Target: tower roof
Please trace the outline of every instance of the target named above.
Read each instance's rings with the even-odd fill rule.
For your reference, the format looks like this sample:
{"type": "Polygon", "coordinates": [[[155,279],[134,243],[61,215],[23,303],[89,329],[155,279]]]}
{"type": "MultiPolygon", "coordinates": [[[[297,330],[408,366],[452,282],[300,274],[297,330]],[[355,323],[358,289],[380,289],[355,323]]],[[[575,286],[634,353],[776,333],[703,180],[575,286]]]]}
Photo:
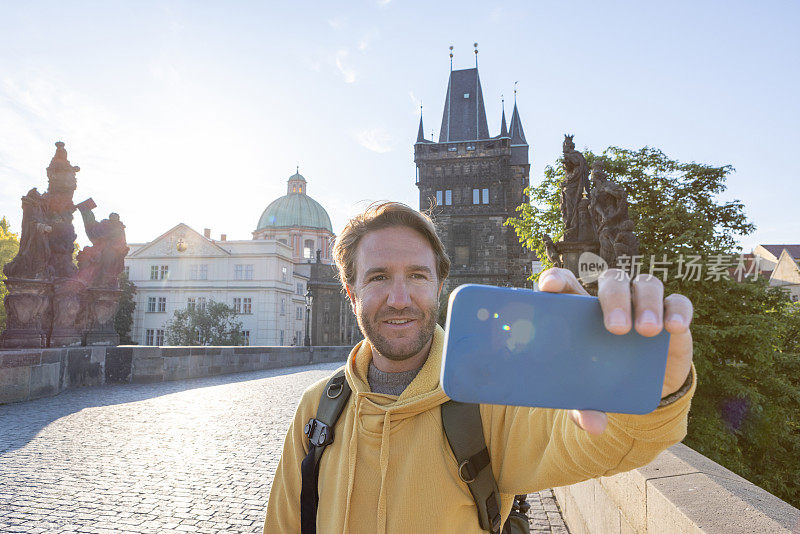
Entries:
{"type": "Polygon", "coordinates": [[[442,124],[439,137],[439,142],[447,142],[471,140],[488,139],[489,135],[481,85],[477,68],[451,71],[446,96],[442,124]]]}
{"type": "Polygon", "coordinates": [[[420,112],[420,119],[417,138],[415,143],[420,143],[425,141],[424,135],[423,122],[422,115],[420,112]]]}
{"type": "Polygon", "coordinates": [[[511,145],[528,145],[524,133],[516,102],[515,103],[511,121],[510,128],[511,145]]]}
{"type": "Polygon", "coordinates": [[[504,106],[503,104],[501,123],[501,128],[500,137],[509,137],[506,123],[506,119],[504,110],[504,106]]]}

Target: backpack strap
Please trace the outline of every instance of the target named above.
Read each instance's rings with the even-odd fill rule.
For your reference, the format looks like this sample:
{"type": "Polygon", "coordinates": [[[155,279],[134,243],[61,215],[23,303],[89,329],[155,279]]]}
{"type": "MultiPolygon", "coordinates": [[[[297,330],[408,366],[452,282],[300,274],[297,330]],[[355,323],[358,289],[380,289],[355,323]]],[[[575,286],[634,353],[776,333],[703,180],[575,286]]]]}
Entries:
{"type": "Polygon", "coordinates": [[[316,417],[309,420],[304,429],[304,433],[309,441],[309,451],[301,464],[302,485],[301,490],[301,534],[315,534],[318,503],[318,488],[319,466],[320,460],[325,448],[334,441],[334,427],[344,408],[349,398],[351,391],[342,368],[330,378],[320,399],[316,417]]]}
{"type": "Polygon", "coordinates": [[[445,434],[458,463],[458,475],[468,486],[477,507],[480,528],[495,534],[499,533],[501,528],[500,499],[499,491],[491,468],[490,457],[484,438],[479,405],[459,402],[450,400],[441,405],[442,420],[445,434]]]}

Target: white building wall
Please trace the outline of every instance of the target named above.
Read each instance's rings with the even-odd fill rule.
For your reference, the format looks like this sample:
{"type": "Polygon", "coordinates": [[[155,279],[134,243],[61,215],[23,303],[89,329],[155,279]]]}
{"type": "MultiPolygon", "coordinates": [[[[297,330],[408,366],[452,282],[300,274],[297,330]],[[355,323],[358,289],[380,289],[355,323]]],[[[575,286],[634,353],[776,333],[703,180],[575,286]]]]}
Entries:
{"type": "Polygon", "coordinates": [[[233,306],[235,298],[251,298],[252,313],[238,315],[244,330],[250,330],[250,345],[279,345],[283,334],[283,345],[290,345],[299,329],[305,336],[305,323],[296,319],[295,306],[304,304],[307,276],[296,272],[292,259],[292,248],[275,241],[261,240],[216,242],[204,237],[185,225],[179,225],[149,244],[133,244],[125,262],[131,280],[137,288],[132,337],[138,344],[145,344],[146,329],[163,330],[176,310],[186,308],[191,297],[217,301],[233,306]],[[167,279],[150,280],[152,265],[168,265],[167,279]],[[192,267],[207,265],[207,279],[192,279],[192,267]],[[245,265],[252,265],[252,279],[237,279],[236,265],[242,265],[241,278],[249,276],[245,265]],[[173,245],[181,240],[188,244],[188,249],[180,253],[173,245]],[[156,312],[148,311],[148,297],[156,298],[156,312]],[[165,312],[158,311],[158,298],[166,298],[165,312]],[[302,285],[302,295],[297,294],[297,283],[302,285]],[[286,308],[281,313],[281,301],[286,308]]]}

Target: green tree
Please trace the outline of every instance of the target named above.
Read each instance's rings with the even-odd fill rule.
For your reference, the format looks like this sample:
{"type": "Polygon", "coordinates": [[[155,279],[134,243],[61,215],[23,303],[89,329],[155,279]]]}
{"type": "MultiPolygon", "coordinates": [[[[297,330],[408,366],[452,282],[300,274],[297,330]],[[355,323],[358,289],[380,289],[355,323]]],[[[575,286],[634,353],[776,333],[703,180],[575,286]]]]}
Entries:
{"type": "Polygon", "coordinates": [[[4,331],[7,317],[4,302],[5,297],[8,293],[6,286],[3,282],[6,278],[2,268],[15,257],[19,249],[19,239],[18,235],[10,231],[10,225],[6,217],[0,219],[0,332],[4,331]]]}
{"type": "MultiPolygon", "coordinates": [[[[796,506],[800,506],[800,483],[796,475],[800,470],[800,391],[797,384],[800,317],[782,290],[769,286],[763,278],[740,283],[722,275],[709,277],[708,264],[719,263],[736,267],[737,237],[752,233],[756,227],[746,219],[741,201],[720,201],[719,196],[726,188],[725,182],[733,167],[676,162],[658,150],[648,147],[635,151],[610,146],[601,155],[585,152],[588,164],[603,157],[608,175],[627,190],[631,218],[641,243],[642,272],[651,272],[651,260],[667,262],[666,274],[653,272],[665,282],[665,294],[680,292],[691,299],[695,308],[693,331],[698,385],[690,415],[687,445],[796,506]],[[699,278],[682,276],[686,268],[678,259],[699,255],[705,268],[699,278]]],[[[532,203],[519,206],[517,216],[506,223],[514,227],[522,243],[533,249],[548,268],[543,237],[547,232],[556,242],[563,232],[559,207],[560,185],[565,175],[561,161],[546,168],[542,182],[528,191],[532,203]]]]}
{"type": "Polygon", "coordinates": [[[114,318],[114,324],[115,330],[120,338],[120,344],[127,345],[134,343],[130,335],[133,320],[133,315],[136,305],[134,298],[136,291],[136,287],[129,279],[126,273],[124,272],[119,275],[119,287],[123,292],[120,298],[118,308],[114,318]]]}
{"type": "Polygon", "coordinates": [[[165,331],[165,345],[241,345],[244,341],[241,322],[237,320],[237,315],[233,308],[223,303],[211,301],[205,306],[197,306],[175,311],[172,319],[167,323],[165,331]]]}

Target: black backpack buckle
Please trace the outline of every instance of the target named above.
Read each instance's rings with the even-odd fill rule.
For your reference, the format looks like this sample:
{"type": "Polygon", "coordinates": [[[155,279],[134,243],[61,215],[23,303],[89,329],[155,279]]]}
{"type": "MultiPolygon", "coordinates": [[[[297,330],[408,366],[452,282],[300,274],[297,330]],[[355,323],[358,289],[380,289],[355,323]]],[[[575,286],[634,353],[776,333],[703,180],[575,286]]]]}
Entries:
{"type": "Polygon", "coordinates": [[[304,428],[304,433],[307,437],[312,445],[318,447],[326,446],[333,442],[334,436],[333,428],[317,419],[311,418],[304,428]]]}

